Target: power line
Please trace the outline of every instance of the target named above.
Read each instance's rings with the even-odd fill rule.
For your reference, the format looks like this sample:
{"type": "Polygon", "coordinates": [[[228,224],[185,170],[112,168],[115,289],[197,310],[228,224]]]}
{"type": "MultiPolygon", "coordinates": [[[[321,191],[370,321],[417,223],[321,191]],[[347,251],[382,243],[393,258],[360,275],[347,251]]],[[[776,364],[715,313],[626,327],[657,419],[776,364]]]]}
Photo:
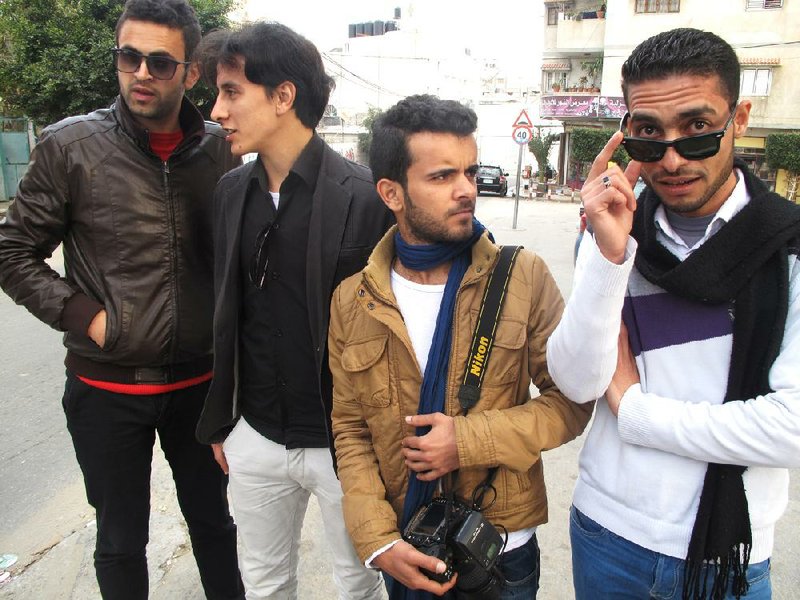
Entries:
{"type": "MultiPolygon", "coordinates": [[[[387,89],[380,85],[368,80],[347,68],[330,57],[327,53],[323,52],[321,56],[343,71],[346,72],[371,88],[376,91],[399,97],[404,97],[404,95],[387,89]]],[[[342,77],[347,80],[347,79],[342,73],[342,77]]],[[[357,82],[351,81],[351,82],[355,83],[357,82]]]]}

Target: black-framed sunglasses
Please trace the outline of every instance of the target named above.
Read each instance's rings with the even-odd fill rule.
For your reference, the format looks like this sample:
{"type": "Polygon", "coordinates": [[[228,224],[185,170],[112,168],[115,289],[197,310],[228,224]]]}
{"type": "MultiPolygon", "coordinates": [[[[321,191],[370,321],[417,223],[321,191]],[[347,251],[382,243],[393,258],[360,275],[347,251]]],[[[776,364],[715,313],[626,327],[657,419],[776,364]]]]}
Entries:
{"type": "MultiPolygon", "coordinates": [[[[716,155],[720,149],[721,141],[732,122],[736,113],[736,107],[734,107],[723,129],[694,136],[689,136],[667,141],[636,137],[623,137],[622,144],[632,159],[641,162],[655,162],[661,160],[669,147],[673,147],[678,154],[687,160],[702,160],[716,155]]],[[[630,117],[630,113],[625,113],[620,122],[620,130],[625,134],[627,122],[630,117]]]]}
{"type": "Polygon", "coordinates": [[[191,65],[190,61],[178,61],[167,56],[153,55],[145,55],[137,51],[131,49],[114,47],[111,51],[114,57],[115,66],[118,71],[125,73],[134,73],[139,70],[142,60],[146,62],[147,70],[153,78],[161,80],[169,80],[173,78],[179,65],[191,65]]]}
{"type": "Polygon", "coordinates": [[[256,237],[253,256],[250,264],[249,275],[250,281],[260,290],[264,289],[267,278],[267,269],[269,264],[268,251],[268,243],[269,235],[273,227],[273,223],[268,223],[259,233],[256,237]]]}

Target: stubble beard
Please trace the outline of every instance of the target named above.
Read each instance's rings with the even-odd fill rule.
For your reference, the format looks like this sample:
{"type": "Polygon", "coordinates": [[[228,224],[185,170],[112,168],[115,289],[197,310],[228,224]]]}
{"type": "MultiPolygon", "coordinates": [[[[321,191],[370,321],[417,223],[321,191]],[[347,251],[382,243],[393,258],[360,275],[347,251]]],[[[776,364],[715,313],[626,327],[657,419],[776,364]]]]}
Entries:
{"type": "MultiPolygon", "coordinates": [[[[162,92],[149,88],[154,94],[152,101],[145,105],[139,105],[133,98],[132,88],[143,83],[139,81],[132,81],[122,93],[129,110],[136,117],[157,122],[169,119],[174,113],[178,111],[184,95],[184,86],[179,86],[170,90],[166,95],[162,92]]],[[[185,75],[183,79],[185,82],[185,75]]]]}
{"type": "MultiPolygon", "coordinates": [[[[417,204],[416,206],[406,189],[404,204],[406,225],[414,239],[424,244],[451,243],[464,241],[470,238],[473,233],[472,218],[466,226],[452,230],[448,229],[444,221],[438,221],[421,210],[417,204]]],[[[474,211],[474,203],[470,203],[473,209],[474,211]]],[[[447,213],[445,218],[451,214],[447,213]]]]}
{"type": "Polygon", "coordinates": [[[703,195],[696,200],[689,200],[685,202],[680,202],[670,205],[664,202],[665,206],[671,211],[678,214],[692,213],[698,211],[703,207],[712,199],[728,180],[733,170],[733,150],[730,155],[720,170],[703,195]]]}

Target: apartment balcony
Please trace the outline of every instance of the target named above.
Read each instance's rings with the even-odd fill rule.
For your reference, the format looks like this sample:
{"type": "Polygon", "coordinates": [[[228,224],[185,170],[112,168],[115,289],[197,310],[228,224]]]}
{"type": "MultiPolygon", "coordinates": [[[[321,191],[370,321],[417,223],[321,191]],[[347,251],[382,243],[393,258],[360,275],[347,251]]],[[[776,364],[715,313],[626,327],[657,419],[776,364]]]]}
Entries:
{"type": "Polygon", "coordinates": [[[556,46],[553,50],[564,52],[594,52],[602,50],[604,43],[606,18],[584,18],[578,19],[565,14],[561,13],[558,20],[556,36],[556,46]]]}

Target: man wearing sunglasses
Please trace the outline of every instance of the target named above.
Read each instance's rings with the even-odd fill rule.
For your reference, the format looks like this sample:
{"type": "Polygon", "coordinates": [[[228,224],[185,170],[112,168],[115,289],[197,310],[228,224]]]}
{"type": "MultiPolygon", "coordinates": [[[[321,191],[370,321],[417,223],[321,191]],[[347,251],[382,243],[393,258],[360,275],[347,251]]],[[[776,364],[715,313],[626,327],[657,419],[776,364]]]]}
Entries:
{"type": "Polygon", "coordinates": [[[184,0],[129,0],[116,26],[116,46],[109,54],[109,68],[117,67],[120,95],[110,108],[64,120],[44,130],[5,222],[0,223],[0,286],[45,323],[65,332],[67,378],[63,406],[89,500],[97,514],[96,572],[102,598],[143,600],[148,597],[147,549],[152,452],[156,433],[171,469],[206,597],[217,599],[245,598],[237,564],[235,528],[227,504],[227,479],[217,466],[211,449],[195,440],[195,429],[212,373],[213,276],[211,247],[212,191],[218,179],[239,162],[231,153],[218,126],[206,124],[199,112],[183,95],[198,80],[198,70],[189,62],[201,35],[194,9],[184,0]],[[54,271],[43,261],[62,243],[66,276],[54,271]]]}
{"type": "Polygon", "coordinates": [[[581,194],[593,233],[584,237],[576,269],[575,286],[563,318],[548,344],[548,366],[556,383],[572,400],[582,403],[599,398],[594,421],[582,451],[571,516],[573,575],[577,600],[604,598],[770,599],[770,563],[775,525],[788,503],[788,467],[800,466],[800,208],[771,192],[735,157],[734,141],[746,132],[751,104],[738,98],[740,65],[733,49],[717,35],[693,29],[678,29],[656,35],[638,45],[622,67],[622,86],[629,113],[594,163],[581,194]],[[633,159],[624,172],[608,160],[621,143],[633,159]],[[636,199],[631,187],[641,174],[648,186],[636,199]]]}
{"type": "Polygon", "coordinates": [[[248,599],[296,599],[300,534],[310,494],[317,498],[325,528],[316,535],[327,540],[340,599],[369,600],[380,598],[380,577],[359,563],[343,523],[340,486],[332,459],[330,420],[332,388],[326,345],[331,295],[341,280],[363,267],[371,251],[393,219],[376,194],[369,169],[344,159],[314,132],[325,111],[333,84],[313,43],[279,23],[255,23],[236,30],[215,32],[204,38],[200,54],[204,77],[219,90],[211,117],[223,126],[234,154],[258,153],[257,159],[225,175],[216,189],[214,242],[215,258],[214,379],[197,429],[199,439],[212,445],[221,469],[230,474],[230,491],[242,549],[240,563],[248,599]]]}

